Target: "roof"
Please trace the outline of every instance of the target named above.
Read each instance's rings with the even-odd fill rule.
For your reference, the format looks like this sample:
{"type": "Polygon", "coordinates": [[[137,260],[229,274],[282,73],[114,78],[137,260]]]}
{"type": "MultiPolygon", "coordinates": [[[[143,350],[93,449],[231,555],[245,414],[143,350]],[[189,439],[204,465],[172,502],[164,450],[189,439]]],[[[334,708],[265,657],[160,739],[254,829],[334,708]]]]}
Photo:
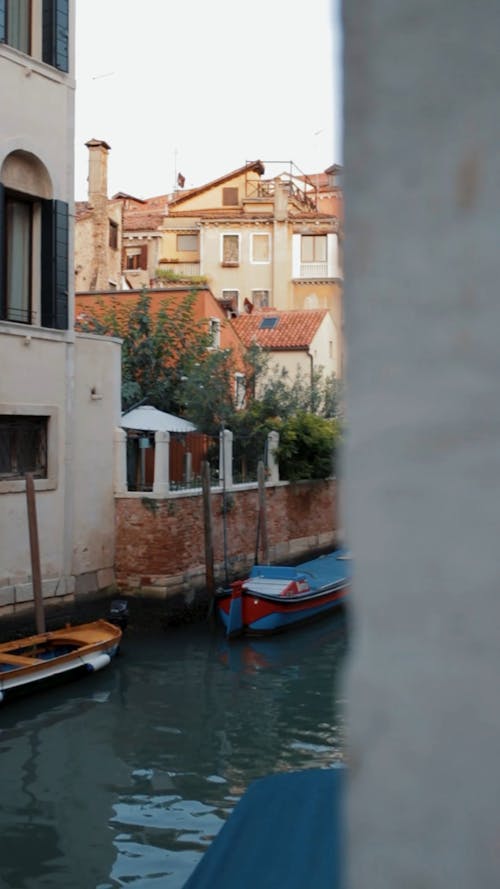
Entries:
{"type": "Polygon", "coordinates": [[[121,422],[122,428],[143,431],[160,431],[172,433],[182,433],[191,432],[196,430],[196,426],[188,421],[165,412],[161,411],[154,407],[149,405],[142,405],[122,415],[121,422]]]}
{"type": "Polygon", "coordinates": [[[230,321],[246,348],[255,342],[266,350],[304,350],[309,348],[321,324],[328,313],[328,309],[284,310],[277,310],[268,308],[264,311],[256,309],[249,314],[242,314],[230,321]],[[272,318],[278,319],[274,326],[269,326],[272,318]]]}
{"type": "Polygon", "coordinates": [[[123,227],[123,231],[145,231],[156,230],[162,223],[165,214],[162,212],[154,212],[140,211],[134,212],[126,211],[124,215],[123,227]]]}
{"type": "Polygon", "coordinates": [[[173,206],[185,200],[221,184],[231,179],[248,171],[254,171],[262,175],[266,172],[262,161],[258,160],[257,161],[249,162],[237,169],[205,184],[197,188],[191,189],[188,191],[180,193],[172,198],[171,205],[173,206]]]}

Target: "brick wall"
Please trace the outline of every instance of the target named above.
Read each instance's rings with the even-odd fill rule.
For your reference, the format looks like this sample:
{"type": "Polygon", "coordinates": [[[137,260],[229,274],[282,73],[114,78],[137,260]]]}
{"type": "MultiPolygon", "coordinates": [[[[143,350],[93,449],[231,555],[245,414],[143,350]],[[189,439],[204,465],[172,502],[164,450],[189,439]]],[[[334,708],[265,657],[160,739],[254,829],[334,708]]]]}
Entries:
{"type": "MultiPolygon", "coordinates": [[[[121,591],[134,591],[163,598],[178,593],[188,594],[205,587],[205,545],[202,495],[184,494],[166,499],[156,499],[152,497],[120,496],[116,499],[116,579],[121,591]]],[[[270,562],[285,562],[334,545],[337,523],[336,480],[279,484],[266,489],[266,513],[270,562]]],[[[251,490],[233,491],[227,494],[226,531],[227,566],[230,579],[244,572],[254,563],[257,531],[258,493],[255,488],[251,490]]],[[[218,492],[212,494],[212,516],[215,571],[218,583],[225,578],[223,504],[223,495],[218,492]]]]}

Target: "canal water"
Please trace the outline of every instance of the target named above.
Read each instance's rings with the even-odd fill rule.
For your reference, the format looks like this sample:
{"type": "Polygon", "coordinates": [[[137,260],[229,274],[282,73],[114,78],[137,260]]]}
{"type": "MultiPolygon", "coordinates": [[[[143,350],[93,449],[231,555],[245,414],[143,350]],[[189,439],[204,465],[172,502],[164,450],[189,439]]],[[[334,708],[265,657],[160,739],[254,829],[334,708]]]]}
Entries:
{"type": "Polygon", "coordinates": [[[0,712],[0,889],[108,889],[133,886],[142,889],[180,889],[252,780],[273,772],[315,767],[332,768],[343,762],[344,722],[341,680],[347,645],[346,616],[339,614],[321,622],[273,639],[226,643],[221,630],[203,624],[164,630],[127,629],[119,657],[104,671],[8,704],[0,712]]]}

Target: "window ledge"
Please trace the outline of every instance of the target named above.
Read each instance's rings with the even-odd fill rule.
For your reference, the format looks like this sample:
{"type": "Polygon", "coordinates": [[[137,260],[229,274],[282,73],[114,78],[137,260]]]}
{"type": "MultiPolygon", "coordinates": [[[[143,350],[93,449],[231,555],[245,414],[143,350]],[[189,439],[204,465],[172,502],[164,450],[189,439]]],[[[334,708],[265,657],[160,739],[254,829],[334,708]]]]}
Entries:
{"type": "Polygon", "coordinates": [[[27,324],[23,324],[5,320],[0,320],[0,335],[10,335],[19,337],[27,340],[32,339],[36,339],[69,342],[74,342],[74,330],[59,330],[51,328],[43,328],[35,325],[27,324]]]}
{"type": "Polygon", "coordinates": [[[29,77],[33,73],[57,83],[63,83],[74,88],[76,84],[75,79],[72,74],[63,71],[29,54],[24,53],[16,48],[4,42],[0,43],[0,57],[3,56],[12,62],[25,69],[25,76],[29,77]]]}
{"type": "MultiPolygon", "coordinates": [[[[0,494],[15,493],[24,493],[26,490],[26,483],[24,479],[4,479],[0,480],[0,494]]],[[[40,491],[55,490],[57,487],[57,478],[53,477],[48,478],[37,478],[33,479],[35,491],[40,491]]]]}

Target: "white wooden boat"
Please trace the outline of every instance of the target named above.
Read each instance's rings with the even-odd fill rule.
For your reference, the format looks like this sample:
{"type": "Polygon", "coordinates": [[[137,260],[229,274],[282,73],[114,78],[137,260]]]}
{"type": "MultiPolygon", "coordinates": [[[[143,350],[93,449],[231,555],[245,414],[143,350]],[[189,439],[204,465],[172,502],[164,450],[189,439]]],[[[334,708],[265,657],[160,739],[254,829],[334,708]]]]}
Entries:
{"type": "Polygon", "coordinates": [[[18,694],[34,690],[55,680],[69,679],[90,672],[95,672],[107,666],[118,651],[122,636],[122,628],[105,620],[99,620],[75,626],[69,625],[63,628],[3,643],[0,643],[0,703],[18,694]]]}

